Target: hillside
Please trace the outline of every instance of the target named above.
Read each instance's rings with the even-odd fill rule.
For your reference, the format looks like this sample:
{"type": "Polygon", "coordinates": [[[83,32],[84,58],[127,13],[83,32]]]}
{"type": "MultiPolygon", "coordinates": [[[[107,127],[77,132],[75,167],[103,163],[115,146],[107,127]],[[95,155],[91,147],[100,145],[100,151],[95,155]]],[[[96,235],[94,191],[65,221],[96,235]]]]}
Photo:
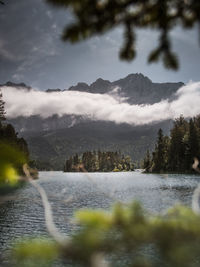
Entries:
{"type": "MultiPolygon", "coordinates": [[[[148,149],[153,150],[158,129],[162,127],[165,133],[168,134],[171,126],[171,121],[166,121],[156,124],[141,126],[137,126],[125,124],[115,124],[114,122],[98,121],[92,121],[82,116],[66,115],[59,117],[56,114],[45,119],[37,115],[26,117],[19,117],[9,120],[19,132],[19,135],[25,137],[28,143],[32,157],[40,163],[40,168],[45,168],[62,169],[66,158],[76,153],[80,154],[87,150],[108,150],[112,151],[120,150],[122,153],[130,155],[134,161],[140,161],[144,156],[145,151],[148,149]]],[[[94,94],[115,94],[125,98],[129,104],[152,104],[165,99],[173,99],[176,92],[184,83],[154,83],[148,78],[141,74],[131,74],[124,78],[113,82],[99,79],[90,85],[85,83],[81,83],[64,90],[88,92],[94,94]]],[[[13,86],[19,88],[26,88],[31,91],[30,87],[23,84],[16,85],[12,83],[7,83],[6,86],[13,86]]],[[[47,93],[55,92],[62,93],[62,89],[47,89],[47,93]]]]}
{"type": "Polygon", "coordinates": [[[127,98],[127,102],[131,104],[152,104],[160,101],[163,99],[171,98],[176,91],[184,84],[180,82],[178,83],[155,83],[151,81],[148,77],[146,77],[142,74],[131,74],[126,77],[113,82],[107,81],[109,80],[97,79],[93,84],[89,85],[85,83],[79,83],[75,86],[70,87],[68,90],[80,91],[84,92],[104,94],[106,93],[111,94],[116,93],[122,96],[127,98]]]}

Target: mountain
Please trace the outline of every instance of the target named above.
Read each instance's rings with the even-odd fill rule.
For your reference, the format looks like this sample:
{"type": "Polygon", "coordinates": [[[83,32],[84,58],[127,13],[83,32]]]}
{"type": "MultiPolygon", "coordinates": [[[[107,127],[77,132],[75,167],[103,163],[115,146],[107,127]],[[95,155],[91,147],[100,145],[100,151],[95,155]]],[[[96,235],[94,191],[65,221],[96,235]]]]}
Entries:
{"type": "Polygon", "coordinates": [[[61,92],[62,90],[58,88],[56,89],[47,89],[46,92],[48,93],[57,92],[61,92]]]}
{"type": "MultiPolygon", "coordinates": [[[[91,121],[83,116],[67,115],[60,117],[54,115],[45,119],[39,116],[19,117],[9,120],[15,127],[21,136],[25,137],[28,143],[32,158],[36,160],[39,168],[46,169],[62,169],[65,160],[70,156],[76,153],[80,154],[87,150],[119,150],[125,154],[129,154],[135,162],[142,159],[147,149],[153,150],[158,129],[163,127],[164,133],[169,133],[172,123],[171,121],[166,121],[155,124],[141,126],[137,126],[125,124],[116,124],[112,122],[100,121],[91,121]]],[[[64,90],[86,92],[94,94],[116,94],[124,98],[129,104],[152,104],[160,101],[164,99],[174,99],[177,91],[184,83],[154,83],[147,77],[141,74],[131,74],[126,77],[113,82],[106,80],[98,79],[93,83],[89,85],[85,83],[81,83],[64,90]]],[[[47,89],[47,93],[55,92],[62,93],[62,89],[47,89]]],[[[24,86],[30,90],[28,86],[21,84],[14,87],[20,88],[24,86]]]]}
{"type": "Polygon", "coordinates": [[[111,94],[116,92],[119,96],[127,98],[127,102],[131,104],[152,104],[160,101],[163,99],[171,98],[174,94],[180,87],[184,85],[182,82],[176,83],[153,83],[149,78],[144,76],[144,75],[140,73],[138,74],[131,74],[124,78],[113,82],[101,79],[98,79],[93,83],[90,86],[85,83],[79,83],[75,86],[70,87],[68,90],[102,94],[111,94]]]}
{"type": "Polygon", "coordinates": [[[134,162],[139,161],[144,158],[147,149],[152,150],[154,149],[154,145],[159,128],[163,129],[165,133],[169,133],[172,123],[171,121],[165,121],[154,125],[136,126],[131,126],[127,124],[116,124],[112,122],[98,121],[85,121],[68,128],[58,129],[49,131],[33,132],[24,132],[22,136],[27,140],[32,156],[38,163],[39,168],[56,169],[62,169],[66,159],[76,153],[80,154],[86,151],[100,150],[103,151],[120,151],[126,155],[130,155],[134,162]]]}
{"type": "Polygon", "coordinates": [[[14,87],[20,89],[25,89],[29,91],[30,89],[31,91],[31,87],[26,85],[25,83],[15,83],[8,81],[8,82],[4,84],[0,84],[0,88],[5,86],[8,87],[14,87]]]}

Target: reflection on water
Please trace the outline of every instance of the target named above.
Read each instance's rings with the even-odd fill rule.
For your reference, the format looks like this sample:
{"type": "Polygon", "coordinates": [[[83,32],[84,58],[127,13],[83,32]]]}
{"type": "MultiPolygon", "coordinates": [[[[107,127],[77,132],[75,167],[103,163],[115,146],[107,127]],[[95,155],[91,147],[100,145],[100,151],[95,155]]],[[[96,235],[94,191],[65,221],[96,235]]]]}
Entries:
{"type": "MultiPolygon", "coordinates": [[[[41,172],[39,182],[46,191],[53,209],[54,216],[56,224],[62,232],[69,234],[78,228],[71,219],[73,214],[76,210],[88,207],[95,208],[109,209],[112,205],[114,201],[120,201],[128,203],[134,200],[140,201],[149,212],[163,212],[170,207],[177,203],[191,205],[192,194],[195,188],[200,181],[200,176],[184,175],[173,174],[167,175],[143,174],[138,172],[118,173],[95,173],[89,174],[90,178],[85,173],[41,172]]],[[[47,235],[45,227],[43,209],[39,195],[35,189],[29,185],[16,192],[16,201],[9,201],[0,207],[0,249],[1,253],[8,248],[14,239],[24,236],[43,235],[47,235]]]]}

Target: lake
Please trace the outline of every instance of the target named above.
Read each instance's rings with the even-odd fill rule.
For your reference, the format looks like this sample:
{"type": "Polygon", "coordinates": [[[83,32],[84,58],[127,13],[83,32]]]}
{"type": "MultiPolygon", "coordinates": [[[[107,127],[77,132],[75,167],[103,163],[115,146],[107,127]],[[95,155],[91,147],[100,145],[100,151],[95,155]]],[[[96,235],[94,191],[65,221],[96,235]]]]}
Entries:
{"type": "MultiPolygon", "coordinates": [[[[78,209],[89,208],[108,209],[117,201],[128,203],[134,200],[140,201],[143,205],[145,209],[153,213],[164,212],[170,207],[178,203],[184,204],[191,206],[192,197],[194,190],[200,182],[200,176],[193,175],[171,174],[167,175],[149,174],[144,174],[138,171],[133,172],[113,173],[73,173],[51,172],[40,172],[38,182],[45,190],[51,203],[56,224],[60,231],[69,235],[79,227],[72,221],[73,213],[78,209]]],[[[1,254],[7,250],[15,239],[26,236],[36,236],[40,235],[47,236],[44,220],[44,212],[38,192],[29,184],[15,193],[16,199],[7,202],[0,206],[0,248],[1,254]]]]}

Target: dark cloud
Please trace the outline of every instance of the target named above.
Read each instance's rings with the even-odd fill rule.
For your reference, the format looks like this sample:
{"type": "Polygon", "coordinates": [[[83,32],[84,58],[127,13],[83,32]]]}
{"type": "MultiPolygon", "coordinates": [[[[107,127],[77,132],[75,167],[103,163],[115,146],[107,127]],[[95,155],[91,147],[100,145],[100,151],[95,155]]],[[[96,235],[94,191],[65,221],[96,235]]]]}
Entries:
{"type": "Polygon", "coordinates": [[[52,88],[65,88],[80,81],[84,81],[89,83],[100,77],[107,79],[114,80],[127,75],[128,73],[141,72],[148,76],[155,81],[182,81],[186,82],[191,79],[197,81],[199,78],[199,68],[200,56],[196,30],[185,33],[181,30],[177,29],[172,33],[174,48],[179,54],[181,65],[179,72],[166,71],[161,64],[148,65],[146,62],[147,53],[156,45],[157,34],[150,31],[142,31],[138,33],[138,56],[136,60],[130,63],[122,62],[118,59],[118,52],[121,45],[122,31],[118,29],[100,37],[96,37],[76,45],[67,44],[62,42],[60,38],[62,30],[66,23],[70,23],[73,19],[72,15],[66,10],[61,10],[46,4],[45,0],[8,0],[5,6],[0,7],[0,84],[9,80],[17,82],[25,82],[41,89],[52,88]]]}

